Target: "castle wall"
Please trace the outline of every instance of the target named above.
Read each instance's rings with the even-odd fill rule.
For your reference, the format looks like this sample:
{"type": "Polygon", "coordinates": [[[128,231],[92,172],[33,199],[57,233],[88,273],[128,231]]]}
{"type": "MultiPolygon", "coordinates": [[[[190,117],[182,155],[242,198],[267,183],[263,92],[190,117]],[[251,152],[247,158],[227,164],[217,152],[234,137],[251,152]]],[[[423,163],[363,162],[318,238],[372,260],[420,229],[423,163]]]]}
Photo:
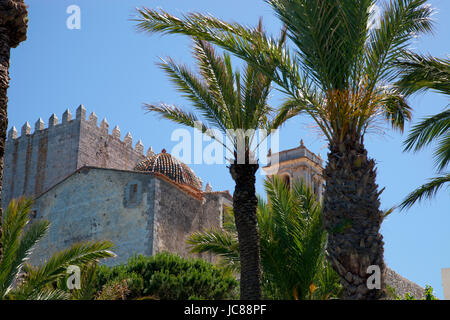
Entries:
{"type": "Polygon", "coordinates": [[[6,145],[4,179],[4,192],[2,205],[5,207],[12,198],[16,198],[25,195],[37,195],[51,187],[56,183],[75,171],[77,167],[77,160],[80,120],[74,120],[63,123],[54,125],[48,128],[36,129],[31,135],[31,128],[26,129],[26,124],[25,124],[20,137],[16,138],[10,134],[6,145]]]}
{"type": "MultiPolygon", "coordinates": [[[[198,231],[213,228],[217,228],[221,227],[222,205],[221,196],[204,194],[205,197],[201,200],[195,198],[183,191],[175,187],[169,182],[159,179],[155,181],[155,240],[154,244],[156,252],[166,251],[175,252],[179,254],[183,257],[190,255],[188,246],[185,242],[191,233],[198,231]]],[[[212,255],[205,255],[203,258],[208,261],[212,260],[212,255]]]]}
{"type": "Polygon", "coordinates": [[[5,158],[3,198],[2,206],[6,207],[10,200],[24,195],[37,196],[80,168],[84,166],[133,170],[136,163],[144,158],[142,142],[138,141],[133,149],[131,136],[128,132],[123,141],[120,137],[120,131],[117,126],[109,135],[109,126],[105,119],[97,126],[97,118],[93,112],[86,120],[86,111],[82,105],[76,110],[76,116],[74,120],[68,109],[63,115],[60,123],[55,115],[50,116],[48,127],[44,127],[44,122],[40,119],[36,122],[33,134],[28,122],[23,126],[19,138],[15,128],[10,130],[6,145],[5,158]]]}
{"type": "MultiPolygon", "coordinates": [[[[201,230],[221,227],[223,199],[223,195],[214,193],[206,194],[202,200],[187,193],[165,178],[154,174],[108,169],[86,167],[79,170],[35,199],[34,208],[36,215],[34,219],[45,219],[51,222],[49,233],[39,242],[30,259],[31,264],[40,264],[54,253],[81,241],[110,240],[117,246],[112,250],[119,256],[103,261],[108,265],[124,263],[134,254],[152,255],[157,252],[167,251],[176,253],[184,257],[191,255],[185,241],[191,233],[201,230]]],[[[214,261],[214,257],[205,254],[201,257],[208,261],[214,261]]]]}
{"type": "Polygon", "coordinates": [[[41,240],[31,256],[31,264],[38,264],[49,258],[53,253],[67,248],[73,244],[83,241],[108,240],[113,242],[116,246],[113,250],[118,257],[103,260],[105,264],[112,265],[126,262],[133,253],[148,255],[153,254],[153,215],[154,191],[153,182],[156,178],[152,175],[114,170],[91,168],[83,168],[36,199],[33,210],[36,210],[36,219],[45,219],[50,221],[50,229],[48,234],[41,240]],[[139,193],[132,204],[127,201],[127,188],[131,182],[139,185],[139,193]]]}
{"type": "Polygon", "coordinates": [[[88,121],[82,121],[80,129],[80,135],[78,159],[78,168],[85,166],[92,166],[106,168],[110,168],[126,170],[133,170],[137,163],[144,158],[142,144],[138,142],[135,149],[132,146],[132,139],[130,134],[126,135],[123,141],[120,138],[120,132],[117,127],[113,130],[114,135],[108,133],[108,124],[104,121],[97,127],[97,118],[91,115],[88,121]]]}

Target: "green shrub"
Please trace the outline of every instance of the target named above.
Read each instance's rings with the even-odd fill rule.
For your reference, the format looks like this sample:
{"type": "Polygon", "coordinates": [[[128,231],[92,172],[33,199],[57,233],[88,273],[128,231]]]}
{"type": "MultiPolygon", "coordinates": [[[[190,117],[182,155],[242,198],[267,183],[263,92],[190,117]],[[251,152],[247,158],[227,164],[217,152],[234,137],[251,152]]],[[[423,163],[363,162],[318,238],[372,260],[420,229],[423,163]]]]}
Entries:
{"type": "Polygon", "coordinates": [[[232,274],[201,259],[184,259],[174,254],[166,253],[162,253],[149,257],[140,255],[130,258],[127,264],[113,267],[102,266],[98,268],[96,279],[96,286],[99,291],[103,289],[105,285],[113,286],[116,281],[126,280],[129,291],[127,298],[131,299],[136,298],[149,297],[168,300],[183,299],[228,299],[235,298],[237,283],[232,274]]]}
{"type": "Polygon", "coordinates": [[[121,280],[117,279],[118,280],[113,280],[104,285],[102,289],[99,293],[97,297],[94,299],[99,300],[125,300],[130,294],[130,292],[127,281],[124,279],[121,280]]]}

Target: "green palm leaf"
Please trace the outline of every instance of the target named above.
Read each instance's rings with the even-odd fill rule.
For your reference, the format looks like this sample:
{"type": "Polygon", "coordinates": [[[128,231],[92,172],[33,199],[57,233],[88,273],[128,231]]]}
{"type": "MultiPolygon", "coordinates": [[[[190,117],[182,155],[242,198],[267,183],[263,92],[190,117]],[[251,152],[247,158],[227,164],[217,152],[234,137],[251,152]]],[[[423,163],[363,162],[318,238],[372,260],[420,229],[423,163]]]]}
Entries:
{"type": "MultiPolygon", "coordinates": [[[[396,85],[403,94],[408,95],[418,92],[430,89],[448,95],[450,94],[450,60],[446,59],[441,59],[417,54],[404,50],[401,56],[397,61],[400,75],[400,78],[396,85]]],[[[420,150],[434,142],[438,142],[434,152],[435,165],[440,173],[448,166],[450,159],[450,111],[447,107],[443,112],[423,119],[413,127],[410,133],[404,143],[404,151],[412,151],[416,152],[420,150]]],[[[423,199],[433,197],[443,185],[449,182],[449,176],[445,174],[443,176],[437,177],[432,179],[409,194],[400,206],[403,209],[411,207],[415,203],[423,199]]]]}
{"type": "Polygon", "coordinates": [[[18,300],[25,299],[41,300],[54,299],[65,299],[69,296],[65,291],[51,289],[47,286],[64,275],[69,265],[83,265],[103,258],[116,256],[109,249],[113,247],[112,243],[105,241],[77,244],[66,250],[55,254],[48,262],[41,266],[32,266],[26,263],[33,249],[38,242],[49,231],[49,222],[44,220],[37,221],[26,228],[29,221],[29,214],[32,204],[32,200],[28,198],[21,198],[17,200],[12,200],[5,211],[2,238],[4,254],[0,263],[0,300],[5,298],[18,300]],[[22,279],[18,279],[19,274],[22,274],[22,279]]]}
{"type": "Polygon", "coordinates": [[[213,229],[207,231],[197,232],[189,236],[187,242],[190,246],[192,253],[212,253],[224,259],[225,260],[220,263],[235,271],[239,271],[239,245],[236,234],[231,233],[223,230],[213,229]]]}
{"type": "Polygon", "coordinates": [[[55,253],[47,262],[40,266],[32,266],[28,264],[25,265],[24,270],[26,273],[26,282],[22,285],[14,292],[12,294],[22,298],[23,299],[29,299],[37,294],[44,286],[55,281],[60,277],[65,276],[68,265],[76,265],[81,266],[98,260],[104,258],[115,257],[115,254],[109,250],[115,245],[108,241],[98,241],[96,242],[86,242],[72,245],[71,247],[60,252],[55,253]]]}
{"type": "MultiPolygon", "coordinates": [[[[185,93],[185,97],[189,98],[193,102],[195,107],[210,123],[217,124],[223,123],[223,114],[221,114],[220,105],[208,89],[207,85],[199,79],[189,70],[184,66],[178,65],[170,58],[159,65],[166,73],[177,87],[178,90],[185,93]]],[[[226,128],[220,127],[223,131],[226,128]]]]}
{"type": "Polygon", "coordinates": [[[21,272],[23,265],[31,254],[34,247],[38,242],[49,230],[49,222],[43,220],[35,223],[26,231],[21,240],[13,260],[8,253],[8,258],[3,260],[1,264],[2,272],[0,278],[0,296],[4,296],[12,289],[13,283],[17,276],[21,272]]]}
{"type": "Polygon", "coordinates": [[[402,93],[408,95],[428,89],[431,89],[441,93],[449,95],[450,93],[450,60],[446,59],[441,59],[429,56],[424,56],[405,50],[401,55],[397,62],[399,68],[400,76],[397,86],[401,89],[402,93]]]}
{"type": "Polygon", "coordinates": [[[70,296],[67,292],[59,289],[53,289],[43,288],[45,289],[37,290],[33,291],[30,295],[26,296],[24,296],[18,295],[14,297],[14,299],[21,300],[68,300],[70,296]]]}
{"type": "Polygon", "coordinates": [[[424,119],[419,123],[413,127],[411,132],[408,136],[404,143],[404,151],[408,151],[412,150],[416,152],[439,138],[440,138],[439,145],[434,154],[438,170],[443,170],[448,164],[450,160],[450,110],[446,110],[438,114],[424,119]]]}
{"type": "Polygon", "coordinates": [[[426,5],[426,0],[401,0],[397,1],[392,1],[384,7],[384,11],[381,18],[380,27],[372,30],[369,37],[369,49],[366,54],[367,68],[366,73],[371,77],[374,84],[379,81],[392,79],[392,69],[400,52],[409,42],[413,34],[420,34],[426,32],[430,32],[432,28],[432,21],[430,18],[432,11],[430,7],[426,5]]]}
{"type": "Polygon", "coordinates": [[[421,186],[407,196],[404,201],[400,204],[400,208],[403,209],[411,207],[415,203],[424,199],[425,198],[431,198],[446,184],[450,182],[450,173],[445,175],[441,176],[430,179],[429,182],[421,186]]]}

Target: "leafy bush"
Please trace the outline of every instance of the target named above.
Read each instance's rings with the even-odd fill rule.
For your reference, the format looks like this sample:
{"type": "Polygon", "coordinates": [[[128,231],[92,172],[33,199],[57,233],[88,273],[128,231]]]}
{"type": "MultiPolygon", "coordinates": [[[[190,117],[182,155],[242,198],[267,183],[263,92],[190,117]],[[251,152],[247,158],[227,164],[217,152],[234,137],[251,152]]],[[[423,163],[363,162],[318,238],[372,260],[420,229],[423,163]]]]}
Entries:
{"type": "Polygon", "coordinates": [[[103,288],[99,294],[96,298],[96,300],[125,300],[126,298],[130,293],[130,292],[127,281],[124,279],[120,280],[114,280],[104,285],[103,288]]]}
{"type": "MultiPolygon", "coordinates": [[[[168,253],[159,253],[154,256],[148,257],[141,255],[130,258],[127,264],[113,267],[99,266],[95,280],[98,290],[111,290],[117,285],[117,281],[126,281],[128,290],[127,297],[129,299],[147,297],[169,300],[182,299],[228,299],[233,298],[237,284],[231,273],[226,271],[200,259],[184,259],[174,254],[168,253]]],[[[100,296],[106,298],[109,296],[105,294],[100,296]]]]}

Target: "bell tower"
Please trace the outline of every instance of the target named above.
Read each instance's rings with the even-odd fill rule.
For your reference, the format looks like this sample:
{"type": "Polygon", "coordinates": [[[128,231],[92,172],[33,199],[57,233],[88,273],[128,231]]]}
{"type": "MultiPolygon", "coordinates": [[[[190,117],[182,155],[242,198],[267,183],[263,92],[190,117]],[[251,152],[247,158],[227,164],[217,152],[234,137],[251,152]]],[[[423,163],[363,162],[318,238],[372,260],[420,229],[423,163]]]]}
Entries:
{"type": "Polygon", "coordinates": [[[323,161],[320,156],[318,156],[305,147],[302,139],[299,146],[295,148],[281,151],[277,153],[272,154],[270,149],[268,156],[268,165],[262,168],[268,176],[278,175],[290,186],[292,186],[292,182],[303,180],[311,187],[313,192],[317,194],[321,199],[322,195],[324,182],[322,175],[323,166],[322,168],[323,161]]]}

